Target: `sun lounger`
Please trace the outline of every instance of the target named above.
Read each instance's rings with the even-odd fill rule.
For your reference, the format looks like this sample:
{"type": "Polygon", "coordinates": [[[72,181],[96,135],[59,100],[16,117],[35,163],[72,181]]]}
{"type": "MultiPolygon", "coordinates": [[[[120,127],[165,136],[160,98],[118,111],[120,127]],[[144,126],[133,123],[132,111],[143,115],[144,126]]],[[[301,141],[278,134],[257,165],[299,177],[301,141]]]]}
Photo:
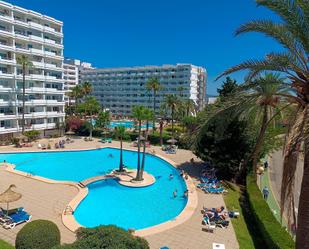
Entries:
{"type": "Polygon", "coordinates": [[[203,188],[204,192],[214,194],[220,194],[224,192],[224,189],[222,188],[203,188]]]}
{"type": "Polygon", "coordinates": [[[19,211],[15,213],[8,216],[9,218],[9,220],[3,224],[3,227],[6,229],[12,229],[16,227],[14,226],[21,224],[25,222],[29,222],[31,218],[31,215],[24,211],[19,211]]]}
{"type": "Polygon", "coordinates": [[[207,230],[211,232],[215,232],[214,231],[216,227],[216,223],[215,222],[211,222],[208,216],[205,216],[203,219],[202,224],[205,225],[207,230]]]}

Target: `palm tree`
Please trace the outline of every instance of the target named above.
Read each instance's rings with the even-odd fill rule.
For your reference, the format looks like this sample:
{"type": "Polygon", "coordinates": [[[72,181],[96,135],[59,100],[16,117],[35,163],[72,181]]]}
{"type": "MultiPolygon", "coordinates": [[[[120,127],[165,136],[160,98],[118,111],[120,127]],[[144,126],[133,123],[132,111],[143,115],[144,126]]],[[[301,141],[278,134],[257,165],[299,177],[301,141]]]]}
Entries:
{"type": "Polygon", "coordinates": [[[81,85],[77,85],[71,89],[71,96],[74,98],[75,102],[75,108],[78,104],[80,98],[81,99],[84,95],[83,87],[81,85]]]}
{"type": "Polygon", "coordinates": [[[164,105],[166,109],[170,111],[171,115],[172,129],[172,138],[174,138],[174,120],[175,110],[176,112],[178,105],[179,107],[179,101],[176,95],[172,94],[167,94],[169,95],[166,95],[163,103],[163,107],[164,105]]]}
{"type": "Polygon", "coordinates": [[[183,101],[183,105],[185,110],[186,116],[189,116],[191,112],[192,113],[194,114],[196,111],[196,107],[195,102],[191,99],[187,99],[183,101]]]}
{"type": "Polygon", "coordinates": [[[23,55],[20,55],[16,57],[17,64],[21,65],[22,69],[23,84],[22,101],[22,134],[24,134],[25,128],[25,80],[26,72],[29,68],[33,66],[32,62],[31,62],[27,56],[23,55]]]}
{"type": "Polygon", "coordinates": [[[91,84],[88,82],[84,82],[82,85],[82,89],[85,96],[89,95],[92,91],[92,84],[91,84]]]}
{"type": "MultiPolygon", "coordinates": [[[[286,108],[291,104],[284,105],[284,107],[279,109],[281,102],[285,101],[280,97],[284,94],[289,95],[284,79],[277,74],[268,73],[263,76],[258,77],[251,82],[239,86],[238,90],[235,95],[233,95],[236,99],[236,113],[241,115],[247,117],[254,116],[255,118],[261,125],[255,146],[251,155],[253,172],[256,172],[262,146],[267,128],[272,120],[286,108]],[[239,113],[237,113],[238,108],[239,113]]],[[[245,177],[245,166],[242,173],[240,177],[245,177]]],[[[246,162],[244,166],[248,163],[246,162]]]]}
{"type": "Polygon", "coordinates": [[[179,96],[181,100],[183,97],[183,93],[185,89],[183,86],[179,86],[177,89],[177,91],[179,92],[179,96]]]}
{"type": "Polygon", "coordinates": [[[137,137],[138,145],[138,155],[137,168],[137,172],[135,180],[140,181],[142,181],[141,169],[140,156],[141,135],[141,133],[142,120],[144,120],[144,115],[145,107],[143,106],[134,106],[132,110],[132,116],[137,120],[138,124],[138,139],[137,137]]]}
{"type": "Polygon", "coordinates": [[[290,225],[292,213],[294,220],[294,224],[296,224],[293,198],[295,175],[300,146],[303,141],[304,145],[304,167],[298,212],[298,224],[296,236],[296,248],[299,249],[309,248],[309,238],[308,234],[309,226],[309,176],[309,72],[309,38],[308,34],[309,24],[309,5],[307,0],[256,0],[257,4],[265,7],[271,10],[275,13],[280,16],[281,20],[279,23],[269,20],[252,21],[241,26],[236,32],[237,35],[249,32],[257,32],[262,33],[276,40],[281,46],[286,49],[282,52],[271,53],[261,60],[248,60],[225,71],[221,76],[226,75],[241,70],[249,70],[249,79],[264,71],[275,71],[286,75],[291,82],[290,87],[295,93],[287,97],[291,103],[297,104],[297,110],[294,115],[294,119],[290,121],[290,127],[284,152],[284,159],[281,195],[281,215],[287,207],[290,225]]]}
{"type": "Polygon", "coordinates": [[[158,79],[156,78],[150,78],[146,84],[146,88],[148,92],[152,91],[153,93],[153,111],[154,115],[153,122],[153,132],[155,131],[156,127],[155,128],[156,111],[156,99],[158,91],[162,90],[163,88],[158,79]]]}
{"type": "Polygon", "coordinates": [[[124,171],[123,158],[123,137],[125,136],[125,132],[126,130],[124,126],[118,126],[120,127],[116,127],[116,130],[115,128],[118,137],[120,140],[120,157],[119,170],[117,171],[122,172],[124,171]]]}
{"type": "Polygon", "coordinates": [[[146,142],[148,139],[149,125],[149,121],[153,119],[154,118],[154,114],[153,111],[147,108],[145,108],[144,111],[144,120],[146,120],[146,126],[145,139],[143,145],[142,163],[141,166],[141,178],[143,178],[143,174],[145,165],[145,160],[146,146],[146,142]]]}
{"type": "Polygon", "coordinates": [[[90,132],[89,137],[91,141],[92,137],[92,133],[94,124],[93,119],[93,115],[96,115],[100,110],[100,104],[95,97],[91,96],[87,97],[86,96],[85,102],[79,105],[79,111],[84,114],[86,120],[88,115],[89,117],[90,115],[90,132]]]}

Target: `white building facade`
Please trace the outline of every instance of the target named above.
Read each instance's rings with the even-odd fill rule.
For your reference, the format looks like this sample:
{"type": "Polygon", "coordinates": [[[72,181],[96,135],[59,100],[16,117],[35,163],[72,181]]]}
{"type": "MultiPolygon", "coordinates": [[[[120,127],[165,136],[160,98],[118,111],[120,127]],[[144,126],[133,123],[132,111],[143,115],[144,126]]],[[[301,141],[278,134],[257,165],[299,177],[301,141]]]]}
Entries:
{"type": "Polygon", "coordinates": [[[176,65],[151,66],[120,68],[102,69],[82,70],[82,80],[91,83],[93,88],[93,94],[100,102],[103,108],[110,110],[114,114],[119,115],[130,116],[132,107],[136,105],[143,105],[149,108],[153,108],[153,99],[152,92],[147,91],[146,87],[147,81],[151,78],[157,78],[164,89],[158,92],[155,105],[159,108],[164,99],[164,96],[168,94],[175,94],[185,99],[192,99],[200,111],[205,106],[206,92],[206,80],[207,76],[205,68],[200,67],[189,64],[178,64],[176,65]]]}
{"type": "MultiPolygon", "coordinates": [[[[92,67],[91,63],[83,62],[79,60],[75,59],[65,58],[63,66],[64,72],[64,89],[66,93],[71,91],[72,88],[81,83],[81,71],[87,69],[92,69],[92,67]]],[[[74,103],[75,99],[70,99],[66,94],[65,96],[65,100],[66,104],[73,103],[74,103]]]]}
{"type": "Polygon", "coordinates": [[[45,15],[0,1],[0,135],[7,134],[17,133],[21,131],[22,117],[22,73],[21,66],[17,64],[17,58],[24,54],[33,65],[26,71],[25,98],[25,130],[44,130],[55,129],[59,123],[64,122],[64,108],[63,51],[63,34],[62,29],[63,23],[45,15]]]}

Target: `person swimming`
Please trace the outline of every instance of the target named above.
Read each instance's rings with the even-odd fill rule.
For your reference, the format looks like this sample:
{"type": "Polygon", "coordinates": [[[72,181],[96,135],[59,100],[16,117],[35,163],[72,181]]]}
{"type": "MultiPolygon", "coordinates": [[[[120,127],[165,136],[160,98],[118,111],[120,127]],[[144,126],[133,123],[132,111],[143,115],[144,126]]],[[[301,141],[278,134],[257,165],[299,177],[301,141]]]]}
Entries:
{"type": "Polygon", "coordinates": [[[173,197],[176,198],[177,196],[177,188],[173,193],[173,197]]]}
{"type": "Polygon", "coordinates": [[[170,181],[171,180],[174,178],[173,174],[170,174],[169,177],[170,181]]]}
{"type": "Polygon", "coordinates": [[[113,154],[109,154],[108,156],[112,158],[114,157],[113,154]]]}

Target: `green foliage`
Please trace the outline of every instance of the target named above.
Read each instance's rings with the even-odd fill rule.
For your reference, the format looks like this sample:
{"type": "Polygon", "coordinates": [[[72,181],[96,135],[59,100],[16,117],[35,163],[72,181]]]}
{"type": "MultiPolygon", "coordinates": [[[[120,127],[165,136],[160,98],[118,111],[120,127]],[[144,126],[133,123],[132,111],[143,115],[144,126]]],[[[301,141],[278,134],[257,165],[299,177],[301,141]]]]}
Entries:
{"type": "Polygon", "coordinates": [[[2,240],[0,240],[0,248],[3,249],[14,249],[14,246],[13,246],[6,242],[2,240]]]}
{"type": "Polygon", "coordinates": [[[109,226],[101,226],[94,228],[82,228],[78,229],[76,234],[77,238],[77,241],[70,245],[59,246],[52,249],[84,249],[89,248],[119,249],[149,249],[148,243],[145,239],[138,237],[134,236],[128,232],[123,229],[111,225],[109,226]]]}
{"type": "Polygon", "coordinates": [[[49,249],[55,246],[60,245],[60,232],[57,226],[53,222],[45,220],[36,220],[26,224],[18,233],[16,239],[16,249],[49,249]]]}
{"type": "Polygon", "coordinates": [[[218,88],[217,91],[219,95],[220,98],[225,98],[230,96],[237,91],[238,87],[236,80],[231,79],[230,77],[226,77],[226,79],[223,83],[221,87],[222,88],[218,88]]]}
{"type": "Polygon", "coordinates": [[[86,97],[84,102],[78,105],[77,109],[79,113],[84,114],[82,115],[87,115],[91,116],[95,114],[99,113],[100,109],[100,104],[95,97],[91,96],[87,97],[86,97]]]}
{"type": "Polygon", "coordinates": [[[220,115],[216,116],[203,124],[197,135],[194,150],[199,157],[206,161],[211,161],[218,171],[218,174],[225,179],[230,179],[235,177],[239,169],[240,160],[247,158],[252,150],[253,144],[252,142],[253,138],[249,136],[247,128],[248,123],[244,121],[240,121],[228,112],[224,112],[220,115]]]}
{"type": "Polygon", "coordinates": [[[271,210],[263,198],[261,192],[258,187],[253,176],[249,175],[247,178],[247,189],[248,197],[252,214],[256,221],[259,230],[266,247],[266,248],[279,249],[292,249],[296,247],[293,240],[287,231],[278,223],[271,210]]]}
{"type": "Polygon", "coordinates": [[[98,118],[97,116],[95,127],[102,128],[102,129],[107,128],[110,123],[111,119],[111,117],[110,112],[106,111],[101,111],[100,113],[99,111],[98,118]]]}
{"type": "Polygon", "coordinates": [[[38,139],[38,138],[40,134],[40,132],[36,130],[30,130],[32,131],[28,131],[24,132],[24,135],[30,140],[28,141],[33,141],[37,139],[38,139]]]}

